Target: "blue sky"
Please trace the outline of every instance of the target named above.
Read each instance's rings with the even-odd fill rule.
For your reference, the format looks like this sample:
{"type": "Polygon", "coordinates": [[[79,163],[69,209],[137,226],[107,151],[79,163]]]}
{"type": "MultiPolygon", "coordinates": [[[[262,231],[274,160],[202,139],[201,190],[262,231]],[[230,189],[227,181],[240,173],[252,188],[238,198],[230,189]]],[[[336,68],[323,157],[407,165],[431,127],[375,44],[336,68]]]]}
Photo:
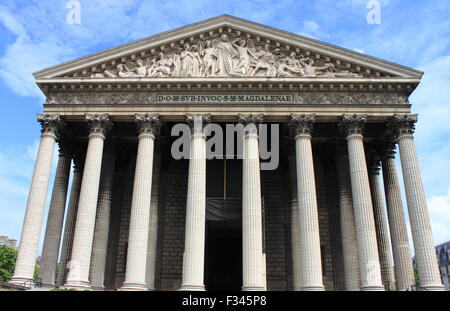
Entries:
{"type": "Polygon", "coordinates": [[[323,41],[425,71],[422,83],[410,98],[415,113],[420,113],[416,134],[416,142],[436,243],[450,240],[450,23],[450,1],[406,0],[381,0],[381,25],[367,24],[368,0],[319,0],[311,1],[289,0],[241,0],[237,1],[175,0],[166,1],[140,0],[81,0],[81,25],[66,23],[68,0],[2,0],[0,4],[0,103],[2,111],[0,119],[0,233],[19,238],[41,128],[36,121],[36,113],[42,112],[43,95],[34,83],[32,73],[47,67],[135,40],[222,14],[228,14],[323,41]]]}

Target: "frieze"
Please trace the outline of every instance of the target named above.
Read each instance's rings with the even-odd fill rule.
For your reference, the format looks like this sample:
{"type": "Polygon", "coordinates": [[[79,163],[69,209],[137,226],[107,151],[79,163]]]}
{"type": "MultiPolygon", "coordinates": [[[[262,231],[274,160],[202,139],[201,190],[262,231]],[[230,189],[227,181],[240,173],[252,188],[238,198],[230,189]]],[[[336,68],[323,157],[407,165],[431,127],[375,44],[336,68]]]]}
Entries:
{"type": "Polygon", "coordinates": [[[409,104],[407,95],[395,93],[362,93],[340,92],[311,92],[275,94],[246,93],[238,94],[227,93],[219,94],[161,94],[145,92],[104,92],[100,93],[88,92],[80,92],[78,93],[53,93],[48,96],[45,104],[50,105],[128,105],[163,104],[198,104],[203,105],[226,104],[259,104],[263,105],[274,104],[334,105],[405,105],[409,104]]]}

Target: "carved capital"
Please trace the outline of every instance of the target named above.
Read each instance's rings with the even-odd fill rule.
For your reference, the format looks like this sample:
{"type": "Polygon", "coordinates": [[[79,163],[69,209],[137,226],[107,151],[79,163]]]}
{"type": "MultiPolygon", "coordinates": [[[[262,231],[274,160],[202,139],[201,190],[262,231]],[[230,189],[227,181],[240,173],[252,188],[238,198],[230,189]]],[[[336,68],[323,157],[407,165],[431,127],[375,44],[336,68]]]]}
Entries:
{"type": "Polygon", "coordinates": [[[112,127],[112,122],[111,122],[108,114],[85,114],[85,119],[88,123],[89,133],[92,134],[97,134],[102,135],[106,138],[106,135],[112,127]]]}
{"type": "Polygon", "coordinates": [[[151,135],[155,137],[159,134],[161,127],[161,123],[158,114],[148,115],[150,114],[138,115],[140,114],[135,114],[135,121],[137,124],[138,132],[139,136],[144,135],[151,135]]]}
{"type": "Polygon", "coordinates": [[[341,118],[338,127],[348,136],[355,134],[357,134],[362,135],[364,130],[364,125],[367,121],[367,116],[366,114],[356,115],[358,114],[350,115],[345,115],[345,114],[341,116],[341,118]]]}
{"type": "Polygon", "coordinates": [[[246,129],[246,133],[253,134],[257,134],[258,132],[258,128],[259,124],[263,122],[263,115],[261,114],[239,114],[238,117],[238,123],[242,124],[246,129]]]}
{"type": "Polygon", "coordinates": [[[392,131],[397,138],[399,138],[404,135],[413,135],[414,133],[415,128],[415,124],[418,120],[418,115],[408,114],[403,115],[395,114],[391,120],[388,124],[388,128],[392,131]]]}
{"type": "Polygon", "coordinates": [[[312,133],[314,124],[316,120],[316,116],[315,114],[307,115],[303,114],[301,115],[291,115],[291,118],[289,122],[289,128],[292,136],[296,137],[296,136],[304,134],[305,135],[311,135],[312,133]]]}
{"type": "Polygon", "coordinates": [[[41,124],[42,128],[41,132],[43,136],[45,134],[49,135],[54,135],[55,139],[59,139],[61,132],[61,131],[65,126],[66,125],[61,116],[57,114],[38,114],[37,119],[40,124],[41,124]]]}
{"type": "Polygon", "coordinates": [[[73,160],[74,171],[77,171],[82,172],[83,170],[86,153],[86,147],[84,144],[80,144],[80,142],[77,143],[77,148],[72,150],[74,150],[74,153],[72,154],[73,160]]]}
{"type": "Polygon", "coordinates": [[[76,147],[74,139],[72,136],[71,136],[64,135],[60,136],[58,140],[59,152],[59,156],[68,156],[72,157],[73,153],[73,151],[76,147]]]}
{"type": "Polygon", "coordinates": [[[207,114],[207,115],[196,114],[198,115],[191,114],[187,114],[189,115],[186,115],[186,121],[189,126],[190,126],[192,135],[203,135],[203,131],[206,125],[211,122],[211,115],[207,114]]]}

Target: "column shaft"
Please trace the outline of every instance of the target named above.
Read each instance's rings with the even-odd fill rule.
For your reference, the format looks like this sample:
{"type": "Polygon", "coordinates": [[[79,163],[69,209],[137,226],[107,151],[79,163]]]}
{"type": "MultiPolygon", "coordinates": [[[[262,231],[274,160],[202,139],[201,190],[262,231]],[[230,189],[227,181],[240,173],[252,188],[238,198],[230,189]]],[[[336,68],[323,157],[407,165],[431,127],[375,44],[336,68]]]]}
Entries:
{"type": "Polygon", "coordinates": [[[104,115],[102,116],[92,115],[94,116],[86,116],[87,121],[91,124],[91,132],[89,136],[88,147],[85,161],[77,215],[71,260],[69,264],[70,268],[65,287],[74,288],[86,289],[90,288],[89,275],[96,216],[101,170],[102,159],[105,135],[106,130],[109,126],[109,117],[104,115]]]}
{"type": "Polygon", "coordinates": [[[108,146],[110,150],[106,151],[103,157],[98,200],[97,211],[91,262],[90,273],[91,286],[93,289],[102,290],[104,289],[105,272],[108,241],[112,200],[115,168],[115,162],[116,156],[112,146],[108,146]]]}
{"type": "Polygon", "coordinates": [[[82,170],[75,165],[73,172],[72,183],[67,213],[65,222],[64,231],[63,241],[61,249],[59,268],[57,279],[57,285],[62,287],[65,283],[68,271],[68,263],[70,259],[76,221],[76,217],[78,206],[80,191],[81,188],[82,170]]]}
{"type": "Polygon", "coordinates": [[[23,225],[18,254],[16,262],[14,274],[12,278],[11,283],[28,286],[32,286],[31,282],[33,277],[38,250],[44,213],[51,170],[54,149],[60,118],[58,115],[38,115],[38,121],[42,123],[43,128],[38,152],[29,194],[23,225]]]}
{"type": "Polygon", "coordinates": [[[409,244],[406,224],[397,173],[394,155],[385,157],[382,161],[382,166],[388,217],[391,239],[394,263],[394,266],[396,285],[398,291],[403,291],[410,290],[415,283],[410,249],[409,244]]]}
{"type": "Polygon", "coordinates": [[[185,235],[185,245],[183,257],[182,286],[180,290],[187,290],[191,291],[200,290],[204,290],[204,264],[205,242],[205,227],[206,205],[206,138],[203,133],[203,124],[205,120],[203,116],[188,116],[192,132],[191,139],[189,168],[187,201],[185,235]]]}
{"type": "Polygon", "coordinates": [[[137,116],[137,121],[147,125],[140,131],[133,191],[131,211],[127,259],[125,281],[121,290],[147,290],[146,279],[147,255],[149,224],[152,189],[153,156],[154,150],[154,142],[155,138],[154,133],[151,128],[151,119],[139,121],[137,116]]]}
{"type": "Polygon", "coordinates": [[[385,208],[381,188],[379,181],[379,171],[378,160],[376,166],[371,167],[369,176],[372,200],[377,237],[377,243],[381,270],[382,282],[386,291],[395,291],[395,286],[394,273],[391,261],[392,254],[387,222],[385,214],[385,208]]]}
{"type": "Polygon", "coordinates": [[[44,241],[41,259],[40,275],[43,286],[55,286],[56,268],[60,247],[61,237],[63,226],[64,216],[70,171],[71,163],[71,157],[62,149],[59,155],[55,178],[53,188],[44,241]]]}
{"type": "Polygon", "coordinates": [[[360,272],[361,290],[368,291],[382,291],[384,288],[382,284],[380,265],[378,254],[377,241],[373,209],[366,161],[362,134],[363,124],[367,121],[366,116],[348,116],[344,115],[342,118],[341,126],[347,130],[347,143],[348,151],[352,193],[356,230],[358,253],[360,268],[360,272]]]}
{"type": "Polygon", "coordinates": [[[358,253],[356,246],[357,244],[355,220],[351,193],[351,189],[349,171],[349,163],[347,151],[338,149],[335,157],[338,181],[339,200],[342,243],[343,258],[344,264],[345,286],[346,291],[360,291],[360,277],[358,253]]]}

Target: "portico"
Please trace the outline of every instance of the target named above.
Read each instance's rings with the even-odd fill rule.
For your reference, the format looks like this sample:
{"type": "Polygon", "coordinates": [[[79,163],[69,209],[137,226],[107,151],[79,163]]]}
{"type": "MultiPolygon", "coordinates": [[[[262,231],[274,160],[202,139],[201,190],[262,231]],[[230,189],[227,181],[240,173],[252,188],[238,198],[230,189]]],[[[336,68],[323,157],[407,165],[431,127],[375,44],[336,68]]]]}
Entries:
{"type": "Polygon", "coordinates": [[[43,130],[26,212],[16,269],[12,283],[22,283],[32,278],[44,213],[53,150],[56,142],[61,148],[43,250],[42,282],[47,285],[81,289],[160,290],[240,290],[249,291],[278,290],[322,291],[327,290],[409,290],[414,284],[406,224],[395,166],[395,145],[398,144],[416,257],[422,287],[428,290],[443,290],[435,258],[431,228],[413,138],[417,116],[412,113],[408,98],[420,81],[421,72],[320,42],[228,16],[221,16],[44,70],[35,74],[37,82],[47,98],[43,114],[37,116],[43,130]],[[208,158],[209,142],[213,134],[205,129],[209,125],[243,124],[245,131],[232,137],[221,137],[224,148],[215,159],[208,158]],[[180,124],[189,131],[189,158],[174,158],[175,126],[180,124]],[[271,141],[269,150],[279,150],[279,165],[273,169],[264,169],[261,145],[271,141]],[[224,278],[214,261],[226,266],[230,278],[221,282],[214,277],[224,278]],[[70,160],[74,163],[72,186],[67,192],[70,160]],[[276,126],[279,130],[261,131],[261,125],[276,126]],[[379,185],[381,168],[385,189],[379,185]],[[58,276],[54,273],[57,260],[60,268],[58,276]]]}

